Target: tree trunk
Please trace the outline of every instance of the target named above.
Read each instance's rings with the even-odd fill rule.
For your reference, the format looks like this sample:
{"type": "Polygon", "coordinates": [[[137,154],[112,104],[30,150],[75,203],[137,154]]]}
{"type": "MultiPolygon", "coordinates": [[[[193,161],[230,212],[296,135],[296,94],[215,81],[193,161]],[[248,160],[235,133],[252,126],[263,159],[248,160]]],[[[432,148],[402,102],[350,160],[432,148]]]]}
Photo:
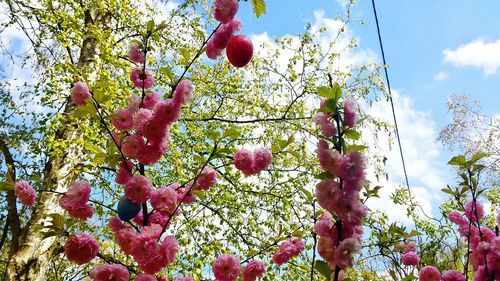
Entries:
{"type": "MultiPolygon", "coordinates": [[[[17,248],[10,251],[5,279],[19,281],[29,280],[33,281],[44,280],[51,258],[60,253],[61,246],[57,237],[43,238],[43,233],[35,226],[40,225],[46,226],[51,224],[50,214],[59,214],[64,213],[58,203],[59,195],[52,193],[42,192],[39,196],[31,218],[18,237],[12,237],[19,242],[17,248]]],[[[78,175],[75,171],[75,167],[80,163],[83,156],[82,146],[75,143],[80,137],[77,123],[68,121],[56,132],[55,141],[66,141],[71,144],[63,152],[62,156],[51,156],[44,167],[44,188],[64,193],[70,185],[74,182],[78,175]]],[[[85,13],[85,25],[88,31],[83,38],[82,46],[77,64],[79,70],[90,84],[96,80],[99,61],[100,49],[100,40],[90,29],[89,25],[103,30],[110,29],[111,16],[108,12],[92,9],[85,13]]],[[[65,109],[65,114],[71,114],[74,110],[74,106],[69,102],[65,109]]]]}

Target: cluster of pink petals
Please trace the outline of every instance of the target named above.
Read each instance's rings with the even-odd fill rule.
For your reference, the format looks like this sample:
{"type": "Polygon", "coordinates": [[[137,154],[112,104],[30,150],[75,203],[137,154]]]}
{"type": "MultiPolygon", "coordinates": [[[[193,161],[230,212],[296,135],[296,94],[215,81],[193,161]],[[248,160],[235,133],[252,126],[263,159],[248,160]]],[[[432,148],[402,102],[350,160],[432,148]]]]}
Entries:
{"type": "Polygon", "coordinates": [[[401,261],[404,265],[409,266],[414,266],[418,265],[419,261],[419,256],[413,251],[408,251],[402,256],[401,261]]]}
{"type": "Polygon", "coordinates": [[[34,203],[36,199],[36,191],[27,181],[23,180],[22,181],[16,182],[14,192],[16,196],[21,203],[26,206],[32,206],[34,203]]]}
{"type": "Polygon", "coordinates": [[[151,199],[150,201],[152,206],[156,211],[167,214],[172,214],[174,211],[178,203],[177,198],[177,193],[174,189],[167,187],[162,187],[154,191],[151,195],[151,199]]]}
{"type": "Polygon", "coordinates": [[[215,170],[211,168],[207,167],[205,167],[200,174],[200,175],[196,181],[196,187],[197,189],[206,191],[216,184],[217,178],[217,174],[215,170]]]}
{"type": "Polygon", "coordinates": [[[81,106],[85,106],[86,104],[86,100],[91,98],[91,95],[86,83],[84,82],[76,82],[73,86],[70,91],[72,100],[74,104],[81,106]]]}
{"type": "Polygon", "coordinates": [[[64,246],[65,256],[66,254],[67,259],[80,265],[84,264],[89,262],[96,257],[100,250],[99,243],[93,238],[87,234],[76,234],[69,237],[64,246]]]}
{"type": "MultiPolygon", "coordinates": [[[[474,280],[486,280],[494,271],[496,280],[500,279],[500,255],[500,237],[497,237],[495,231],[485,226],[478,228],[478,224],[481,225],[480,221],[484,216],[484,208],[480,202],[469,201],[465,206],[463,215],[457,211],[453,211],[448,214],[448,219],[452,222],[458,225],[458,230],[461,235],[467,242],[472,250],[469,256],[469,260],[472,266],[474,273],[474,280]]],[[[449,280],[463,280],[461,276],[454,279],[451,276],[449,280]]],[[[455,273],[451,273],[449,274],[458,275],[455,273]]]]}
{"type": "Polygon", "coordinates": [[[116,174],[115,181],[119,184],[125,184],[132,178],[133,174],[133,164],[131,161],[127,161],[127,163],[123,162],[119,165],[119,168],[116,174]]]}
{"type": "Polygon", "coordinates": [[[214,18],[223,24],[227,23],[233,19],[237,12],[239,7],[239,3],[238,0],[215,0],[214,7],[214,18]]]}
{"type": "Polygon", "coordinates": [[[207,43],[206,50],[207,57],[211,59],[215,59],[221,55],[223,51],[226,47],[231,37],[237,32],[241,29],[241,21],[237,18],[233,18],[226,23],[219,27],[214,34],[213,38],[207,43]]]}
{"type": "Polygon", "coordinates": [[[243,281],[255,281],[258,277],[262,277],[264,274],[266,270],[264,262],[256,260],[251,260],[247,265],[243,272],[243,281]]]}
{"type": "Polygon", "coordinates": [[[344,101],[344,124],[349,127],[355,127],[357,120],[357,113],[356,115],[357,106],[356,102],[352,99],[348,99],[344,101]]]}
{"type": "Polygon", "coordinates": [[[234,162],[235,166],[238,170],[242,171],[244,175],[248,176],[257,174],[268,167],[272,163],[273,157],[271,152],[266,149],[262,149],[256,150],[253,154],[247,150],[243,149],[236,152],[234,156],[234,162]]]}
{"type": "Polygon", "coordinates": [[[139,44],[135,42],[132,42],[130,45],[128,52],[128,55],[131,61],[142,64],[145,62],[145,55],[143,51],[141,50],[140,49],[139,44]]]}
{"type": "Polygon", "coordinates": [[[187,80],[182,80],[177,86],[174,93],[173,98],[173,102],[176,104],[180,105],[184,105],[192,98],[192,94],[194,90],[194,86],[191,81],[187,80]]]}
{"type": "Polygon", "coordinates": [[[95,267],[90,273],[90,277],[95,281],[130,281],[130,275],[126,267],[122,265],[118,264],[110,264],[108,265],[103,265],[95,267]]]}
{"type": "Polygon", "coordinates": [[[325,138],[330,138],[334,136],[336,132],[336,128],[332,121],[328,120],[331,116],[330,114],[321,112],[317,112],[313,117],[314,122],[319,126],[322,134],[325,138]]]}
{"type": "Polygon", "coordinates": [[[464,281],[466,280],[465,276],[461,273],[455,270],[450,270],[443,273],[442,278],[443,281],[464,281]]]}
{"type": "Polygon", "coordinates": [[[89,183],[85,181],[77,181],[69,187],[67,192],[59,199],[59,205],[65,210],[66,210],[71,217],[83,220],[85,220],[93,216],[94,212],[93,206],[87,203],[90,197],[91,188],[89,183]]]}
{"type": "Polygon", "coordinates": [[[124,190],[125,188],[125,196],[130,200],[135,203],[145,203],[150,197],[153,190],[153,186],[151,180],[144,176],[140,175],[134,175],[125,185],[124,190]]]}
{"type": "Polygon", "coordinates": [[[217,258],[214,262],[212,266],[212,271],[214,275],[218,281],[233,281],[237,280],[241,273],[241,268],[239,259],[235,256],[230,254],[223,254],[217,258]]]}
{"type": "Polygon", "coordinates": [[[441,279],[441,275],[438,269],[432,266],[426,266],[419,270],[419,280],[422,281],[440,281],[441,279]]]}
{"type": "Polygon", "coordinates": [[[289,240],[283,242],[280,246],[278,251],[274,254],[272,258],[275,263],[279,266],[287,262],[291,259],[297,256],[303,251],[305,247],[305,244],[301,239],[294,237],[289,240]]]}
{"type": "MultiPolygon", "coordinates": [[[[327,262],[331,269],[339,268],[343,270],[353,266],[355,255],[361,250],[362,222],[369,208],[360,201],[359,196],[365,182],[365,172],[366,166],[364,156],[356,150],[348,151],[344,156],[335,150],[331,150],[326,140],[320,139],[318,143],[316,152],[321,168],[330,175],[316,184],[316,197],[319,205],[326,210],[315,224],[315,231],[319,235],[318,246],[318,252],[327,262]],[[332,222],[332,214],[336,214],[336,221],[332,222]]],[[[324,137],[329,138],[335,136],[336,128],[330,120],[330,114],[321,112],[314,115],[314,120],[319,126],[324,137]]],[[[354,127],[356,122],[356,103],[347,99],[344,103],[344,123],[346,127],[354,127]]],[[[320,107],[324,107],[326,101],[322,100],[320,107]]]]}
{"type": "Polygon", "coordinates": [[[138,88],[142,88],[147,89],[151,88],[154,84],[154,78],[152,72],[145,70],[141,67],[137,67],[132,70],[132,71],[130,75],[130,79],[134,86],[138,88]]]}
{"type": "Polygon", "coordinates": [[[154,275],[143,273],[141,273],[135,277],[134,281],[157,281],[158,279],[154,275]]]}

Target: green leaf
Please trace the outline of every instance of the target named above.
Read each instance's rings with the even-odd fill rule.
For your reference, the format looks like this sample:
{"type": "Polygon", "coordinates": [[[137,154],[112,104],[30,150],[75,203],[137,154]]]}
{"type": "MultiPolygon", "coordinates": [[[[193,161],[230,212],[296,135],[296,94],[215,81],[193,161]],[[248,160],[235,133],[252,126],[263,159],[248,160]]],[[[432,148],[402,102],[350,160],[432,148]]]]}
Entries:
{"type": "Polygon", "coordinates": [[[321,260],[317,260],[314,266],[316,270],[328,280],[330,280],[330,277],[333,271],[331,270],[326,262],[321,260]]]}
{"type": "Polygon", "coordinates": [[[355,150],[360,152],[364,152],[368,147],[364,145],[360,145],[352,144],[348,146],[347,147],[347,152],[350,151],[355,150]]]}
{"type": "Polygon", "coordinates": [[[232,139],[238,138],[240,136],[240,132],[237,130],[233,128],[229,128],[224,132],[223,137],[228,137],[232,139]]]}
{"type": "Polygon", "coordinates": [[[332,90],[333,96],[334,99],[337,100],[341,97],[342,93],[342,91],[340,85],[337,83],[336,82],[332,90]]]}
{"type": "Polygon", "coordinates": [[[407,239],[409,237],[417,236],[421,235],[421,233],[415,230],[413,230],[407,235],[407,239]]]}
{"type": "Polygon", "coordinates": [[[446,188],[444,188],[440,190],[443,192],[454,196],[455,196],[455,192],[450,189],[446,188]]]}
{"type": "Polygon", "coordinates": [[[253,10],[256,16],[259,17],[263,14],[267,13],[266,12],[266,5],[265,0],[251,0],[251,2],[253,6],[253,10]]]}
{"type": "Polygon", "coordinates": [[[483,158],[488,156],[488,154],[481,152],[477,152],[479,153],[474,154],[471,158],[469,162],[472,164],[473,164],[479,160],[483,158]]]}
{"type": "Polygon", "coordinates": [[[163,29],[167,27],[167,25],[165,21],[162,21],[154,30],[153,32],[157,32],[162,30],[163,29]]]}
{"type": "Polygon", "coordinates": [[[152,34],[155,26],[155,24],[154,20],[149,20],[147,24],[147,30],[148,34],[152,34]]]}
{"type": "Polygon", "coordinates": [[[314,176],[318,179],[322,179],[320,180],[324,179],[333,178],[333,175],[329,172],[325,172],[327,171],[321,173],[321,174],[314,176]]]}
{"type": "Polygon", "coordinates": [[[313,198],[312,193],[303,187],[299,185],[298,184],[297,188],[302,191],[303,194],[307,197],[308,201],[312,201],[313,198]]]}
{"type": "Polygon", "coordinates": [[[465,166],[466,162],[466,160],[464,156],[462,155],[458,155],[460,156],[454,156],[448,163],[448,165],[459,166],[465,166]]]}
{"type": "Polygon", "coordinates": [[[348,130],[344,131],[344,136],[349,139],[356,140],[358,140],[360,138],[361,134],[360,132],[353,130],[348,130]]]}
{"type": "Polygon", "coordinates": [[[0,192],[7,192],[11,190],[13,190],[15,185],[13,183],[5,181],[1,181],[3,182],[0,182],[0,192]]]}
{"type": "Polygon", "coordinates": [[[329,87],[325,86],[321,86],[317,88],[318,94],[322,97],[329,99],[333,99],[334,97],[332,92],[331,92],[329,87]]]}

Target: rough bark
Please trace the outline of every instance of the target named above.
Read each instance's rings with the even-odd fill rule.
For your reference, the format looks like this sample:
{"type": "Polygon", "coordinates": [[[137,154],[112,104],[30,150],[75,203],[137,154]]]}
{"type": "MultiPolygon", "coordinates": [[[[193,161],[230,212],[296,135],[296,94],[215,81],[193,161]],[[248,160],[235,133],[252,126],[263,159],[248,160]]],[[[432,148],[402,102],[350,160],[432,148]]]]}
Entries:
{"type": "MultiPolygon", "coordinates": [[[[61,247],[57,237],[43,239],[43,234],[36,225],[50,225],[51,220],[49,215],[63,212],[58,203],[59,198],[57,194],[44,192],[40,194],[30,220],[17,238],[19,244],[15,251],[11,251],[6,273],[5,280],[14,280],[19,281],[28,280],[33,281],[44,280],[51,258],[60,253],[61,247]]],[[[74,143],[80,136],[78,129],[78,124],[67,121],[56,133],[55,141],[68,141],[72,144],[64,150],[62,156],[51,156],[44,167],[44,188],[64,193],[74,181],[78,175],[75,171],[75,167],[81,162],[83,154],[82,146],[74,143]]],[[[77,64],[78,69],[89,82],[95,81],[98,69],[100,49],[100,40],[89,29],[84,37],[77,64]]],[[[85,24],[88,28],[90,25],[102,29],[110,29],[111,15],[107,12],[93,9],[86,12],[85,19],[85,24]]],[[[65,114],[70,114],[74,109],[74,105],[68,104],[65,109],[65,114]]]]}

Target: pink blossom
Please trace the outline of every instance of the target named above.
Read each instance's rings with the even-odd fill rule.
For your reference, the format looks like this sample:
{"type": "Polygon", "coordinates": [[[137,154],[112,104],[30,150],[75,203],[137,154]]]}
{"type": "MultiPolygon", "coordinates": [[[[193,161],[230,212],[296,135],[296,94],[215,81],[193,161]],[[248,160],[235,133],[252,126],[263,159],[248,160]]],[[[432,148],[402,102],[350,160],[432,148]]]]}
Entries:
{"type": "Polygon", "coordinates": [[[354,255],[361,249],[361,245],[358,239],[354,238],[348,238],[343,240],[342,240],[338,246],[335,250],[334,260],[336,265],[343,269],[348,267],[352,267],[354,263],[354,255]]]}
{"type": "Polygon", "coordinates": [[[145,273],[141,273],[135,277],[134,281],[157,281],[157,278],[153,275],[147,274],[145,273]]]}
{"type": "Polygon", "coordinates": [[[231,20],[226,24],[223,24],[222,26],[217,29],[212,40],[214,45],[217,49],[225,49],[229,40],[233,35],[233,34],[241,29],[241,22],[238,18],[234,18],[231,20]]]}
{"type": "Polygon", "coordinates": [[[468,224],[467,218],[466,220],[463,216],[463,215],[456,211],[451,211],[447,216],[450,221],[454,223],[459,225],[462,224],[468,224]]]}
{"type": "Polygon", "coordinates": [[[180,104],[175,103],[172,99],[168,99],[160,102],[155,106],[155,117],[163,121],[167,126],[171,124],[177,120],[180,114],[180,104]]]}
{"type": "Polygon", "coordinates": [[[170,214],[172,214],[178,203],[177,198],[177,192],[170,188],[166,187],[162,187],[151,193],[151,204],[154,209],[159,212],[170,214]]]}
{"type": "Polygon", "coordinates": [[[144,165],[151,165],[155,164],[160,160],[163,155],[163,151],[162,148],[157,146],[147,144],[143,146],[139,149],[139,153],[138,158],[139,162],[144,165]]]}
{"type": "Polygon", "coordinates": [[[67,211],[69,215],[73,218],[79,219],[82,220],[87,220],[87,219],[92,217],[94,213],[94,209],[92,205],[86,204],[74,208],[72,209],[68,209],[67,211]]]}
{"type": "Polygon", "coordinates": [[[171,263],[175,260],[175,257],[178,252],[179,248],[179,244],[174,236],[168,236],[164,238],[160,247],[160,251],[162,255],[165,259],[167,263],[167,265],[171,263]]]}
{"type": "Polygon", "coordinates": [[[321,237],[325,237],[326,238],[331,237],[332,231],[334,225],[332,221],[332,217],[330,213],[328,212],[324,212],[319,218],[316,223],[315,226],[315,230],[317,234],[321,237]]]}
{"type": "Polygon", "coordinates": [[[142,98],[136,94],[132,94],[128,99],[129,105],[128,110],[132,113],[136,112],[139,108],[141,104],[142,100],[142,98]]]}
{"type": "Polygon", "coordinates": [[[108,265],[103,265],[95,267],[90,273],[90,277],[95,281],[129,281],[130,275],[126,267],[122,265],[116,264],[110,264],[108,265]]]}
{"type": "Polygon", "coordinates": [[[178,195],[177,199],[179,203],[188,204],[189,204],[193,203],[195,199],[195,195],[190,192],[188,195],[187,193],[189,190],[189,188],[179,188],[177,191],[178,195]]]}
{"type": "Polygon", "coordinates": [[[424,266],[419,272],[419,280],[422,281],[440,281],[441,276],[439,270],[436,268],[432,266],[424,266]]]}
{"type": "Polygon", "coordinates": [[[76,82],[71,89],[71,94],[72,100],[76,105],[85,106],[86,104],[86,100],[91,98],[91,95],[86,83],[84,82],[76,82]]]}
{"type": "Polygon", "coordinates": [[[443,273],[442,278],[443,281],[465,281],[466,279],[464,275],[459,272],[455,270],[450,270],[443,273]]]}
{"type": "Polygon", "coordinates": [[[157,92],[147,92],[145,96],[142,104],[142,108],[149,109],[153,109],[156,104],[161,100],[161,97],[159,93],[157,92]]]}
{"type": "Polygon", "coordinates": [[[212,38],[207,44],[205,51],[208,58],[214,60],[219,57],[222,53],[223,49],[220,49],[216,47],[214,42],[212,38]]]}
{"type": "Polygon", "coordinates": [[[343,160],[343,157],[336,151],[331,151],[328,146],[327,142],[321,139],[318,143],[316,152],[322,169],[326,171],[335,176],[339,176],[339,168],[340,164],[343,160]]]}
{"type": "Polygon", "coordinates": [[[119,130],[127,130],[132,129],[134,125],[134,121],[133,116],[131,112],[125,109],[117,109],[119,110],[114,111],[110,118],[111,119],[111,123],[119,130]]]}
{"type": "Polygon", "coordinates": [[[140,175],[134,175],[125,185],[124,190],[125,188],[125,196],[130,200],[135,203],[145,203],[150,197],[153,187],[151,180],[144,176],[140,175]]]}
{"type": "Polygon", "coordinates": [[[166,142],[169,136],[169,125],[160,118],[155,116],[143,126],[143,134],[146,139],[150,141],[152,145],[160,146],[166,142]]]}
{"type": "Polygon", "coordinates": [[[229,21],[233,19],[237,12],[239,7],[239,4],[237,0],[215,0],[214,15],[215,19],[224,24],[228,23],[229,21]]]}
{"type": "Polygon", "coordinates": [[[23,205],[28,206],[32,206],[34,203],[36,199],[36,191],[27,181],[23,180],[22,181],[16,182],[15,185],[15,189],[14,191],[16,196],[23,205]]]}
{"type": "Polygon", "coordinates": [[[329,138],[334,136],[336,132],[336,128],[334,124],[330,121],[328,119],[330,115],[326,113],[318,112],[320,113],[316,113],[313,117],[314,122],[320,127],[321,132],[324,137],[329,138]]]}
{"type": "Polygon", "coordinates": [[[154,83],[154,78],[152,72],[151,72],[147,70],[144,72],[142,67],[137,67],[132,70],[132,71],[130,75],[130,79],[133,84],[138,88],[141,88],[148,89],[152,87],[154,83]]]}
{"type": "Polygon", "coordinates": [[[469,201],[465,206],[465,214],[467,218],[476,222],[484,217],[484,212],[483,205],[479,202],[469,201]],[[475,205],[476,208],[474,208],[474,203],[475,205]],[[477,216],[476,218],[476,214],[477,212],[477,216]]]}
{"type": "Polygon", "coordinates": [[[215,170],[211,168],[207,167],[205,167],[202,171],[199,178],[198,178],[196,182],[198,184],[196,185],[197,189],[206,191],[210,189],[216,183],[217,179],[217,174],[215,170]]]}
{"type": "Polygon", "coordinates": [[[294,257],[297,256],[304,250],[305,246],[304,242],[300,239],[294,237],[289,240],[285,241],[281,244],[279,249],[273,256],[273,260],[277,265],[281,265],[287,262],[294,257]]]}
{"type": "Polygon", "coordinates": [[[114,217],[111,217],[108,223],[108,227],[114,232],[115,232],[119,231],[128,227],[128,226],[124,224],[122,220],[117,216],[112,216],[114,217]]]}
{"type": "Polygon", "coordinates": [[[258,173],[265,169],[272,163],[273,159],[273,157],[270,151],[266,149],[259,149],[254,152],[254,158],[252,170],[256,173],[258,173]]]}
{"type": "Polygon", "coordinates": [[[69,187],[67,191],[59,200],[59,204],[63,209],[68,210],[74,209],[83,205],[87,203],[90,197],[91,188],[89,183],[85,181],[76,181],[69,187]]]}
{"type": "Polygon", "coordinates": [[[119,184],[126,184],[130,179],[133,175],[134,174],[130,172],[133,171],[133,164],[131,161],[127,161],[127,163],[126,165],[123,161],[119,166],[119,168],[116,174],[115,182],[119,184]],[[128,169],[127,167],[128,165],[128,169]]]}
{"type": "Polygon", "coordinates": [[[335,255],[336,239],[334,240],[327,237],[320,237],[318,241],[318,247],[317,245],[319,255],[325,259],[326,261],[330,261],[334,260],[335,255]]]}
{"type": "Polygon", "coordinates": [[[357,111],[357,106],[356,102],[352,99],[348,99],[344,101],[344,123],[346,126],[353,127],[356,125],[357,118],[356,109],[357,111]]]}
{"type": "Polygon", "coordinates": [[[133,127],[137,133],[141,133],[145,123],[146,123],[153,118],[153,115],[150,110],[144,108],[140,108],[134,115],[133,122],[133,127]]]}
{"type": "Polygon", "coordinates": [[[137,159],[140,154],[140,149],[145,145],[143,137],[139,135],[132,135],[125,137],[125,138],[122,145],[121,146],[122,151],[124,155],[132,159],[137,159]]]}
{"type": "Polygon", "coordinates": [[[131,249],[132,251],[132,246],[133,240],[134,242],[138,234],[131,228],[124,228],[120,230],[119,230],[114,233],[115,238],[122,251],[127,254],[132,254],[131,249]]]}
{"type": "Polygon", "coordinates": [[[139,44],[135,42],[132,42],[130,45],[128,53],[129,58],[134,62],[142,64],[145,62],[145,55],[143,51],[139,49],[139,44]]]}
{"type": "Polygon", "coordinates": [[[217,279],[219,281],[235,281],[239,276],[241,272],[241,268],[239,259],[235,255],[225,254],[218,257],[214,262],[212,267],[212,271],[217,279]]]}
{"type": "Polygon", "coordinates": [[[488,275],[486,270],[485,267],[486,266],[480,266],[476,271],[475,269],[474,276],[474,281],[487,281],[488,279],[487,275],[488,275]]]}
{"type": "Polygon", "coordinates": [[[487,255],[487,262],[489,271],[491,271],[496,270],[494,271],[500,270],[500,256],[492,252],[488,254],[487,255]]]}
{"type": "Polygon", "coordinates": [[[350,150],[345,156],[340,163],[339,170],[339,176],[343,178],[344,180],[349,181],[357,181],[355,182],[363,181],[365,177],[365,161],[364,157],[360,152],[355,150],[350,150]]]}
{"type": "Polygon", "coordinates": [[[402,256],[401,260],[404,265],[409,266],[414,266],[418,265],[419,261],[419,257],[415,252],[411,251],[409,251],[402,256]]]}
{"type": "Polygon", "coordinates": [[[496,237],[491,241],[490,246],[491,251],[500,256],[500,236],[498,237],[496,237]]]}
{"type": "Polygon", "coordinates": [[[405,252],[409,252],[411,251],[416,252],[417,247],[415,242],[412,241],[407,243],[404,246],[404,250],[405,252]]]}
{"type": "Polygon", "coordinates": [[[316,194],[319,205],[323,208],[329,211],[334,211],[337,206],[341,196],[341,192],[339,188],[339,184],[335,180],[331,179],[324,179],[319,182],[316,186],[316,194]]]}
{"type": "Polygon", "coordinates": [[[236,168],[241,171],[246,175],[251,175],[253,172],[252,168],[253,166],[253,161],[254,159],[252,153],[249,151],[244,149],[240,149],[242,150],[237,151],[234,156],[234,163],[236,168]]]}
{"type": "Polygon", "coordinates": [[[66,254],[67,259],[79,265],[84,264],[89,262],[96,257],[100,249],[99,244],[96,240],[87,234],[76,234],[69,237],[64,246],[65,256],[66,254]]]}
{"type": "Polygon", "coordinates": [[[187,103],[192,97],[194,89],[194,87],[191,81],[187,80],[182,80],[177,86],[174,93],[173,97],[173,101],[178,104],[183,105],[187,103]]]}
{"type": "Polygon", "coordinates": [[[263,276],[266,270],[264,262],[256,260],[251,260],[247,265],[243,272],[243,281],[254,281],[259,277],[263,276]]]}

